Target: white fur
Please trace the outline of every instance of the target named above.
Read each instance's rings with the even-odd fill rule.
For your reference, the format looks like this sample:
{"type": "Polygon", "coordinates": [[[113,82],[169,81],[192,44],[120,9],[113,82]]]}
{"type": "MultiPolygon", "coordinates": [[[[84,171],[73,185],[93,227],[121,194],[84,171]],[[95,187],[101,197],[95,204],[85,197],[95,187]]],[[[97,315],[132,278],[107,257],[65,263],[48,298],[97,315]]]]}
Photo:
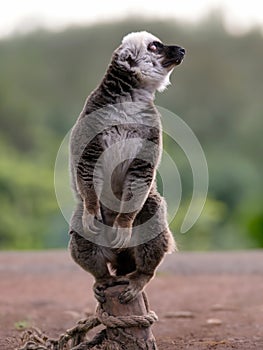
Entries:
{"type": "Polygon", "coordinates": [[[134,45],[140,47],[138,46],[143,46],[147,47],[148,44],[153,41],[160,41],[161,43],[161,40],[156,37],[150,33],[149,33],[145,31],[140,31],[142,32],[134,32],[130,33],[123,38],[122,43],[124,45],[132,46],[134,45]]]}
{"type": "Polygon", "coordinates": [[[123,38],[122,43],[118,50],[119,54],[119,59],[127,68],[128,66],[127,60],[129,56],[131,58],[137,63],[134,67],[130,67],[131,70],[138,72],[144,84],[144,87],[154,91],[157,90],[161,92],[170,84],[169,78],[172,70],[168,70],[162,66],[161,62],[163,58],[162,56],[147,50],[148,45],[153,41],[157,41],[162,42],[157,37],[145,31],[139,32],[133,32],[127,35],[123,38]]]}

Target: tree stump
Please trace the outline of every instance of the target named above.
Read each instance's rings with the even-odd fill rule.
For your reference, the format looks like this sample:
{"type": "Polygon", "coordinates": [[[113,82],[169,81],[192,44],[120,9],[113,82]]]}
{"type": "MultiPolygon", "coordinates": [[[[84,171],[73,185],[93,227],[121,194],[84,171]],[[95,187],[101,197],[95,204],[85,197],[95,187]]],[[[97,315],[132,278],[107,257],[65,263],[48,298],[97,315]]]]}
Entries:
{"type": "MultiPolygon", "coordinates": [[[[151,330],[151,326],[140,325],[136,326],[128,326],[124,328],[113,328],[107,327],[106,330],[108,344],[112,342],[120,344],[120,349],[131,350],[158,350],[155,339],[151,330]]],[[[145,293],[139,293],[136,299],[126,304],[120,304],[118,297],[125,287],[122,285],[115,285],[117,286],[108,287],[105,291],[106,302],[102,305],[102,309],[109,315],[118,317],[127,316],[127,321],[129,317],[136,319],[136,316],[145,316],[149,315],[148,304],[145,293]]]]}

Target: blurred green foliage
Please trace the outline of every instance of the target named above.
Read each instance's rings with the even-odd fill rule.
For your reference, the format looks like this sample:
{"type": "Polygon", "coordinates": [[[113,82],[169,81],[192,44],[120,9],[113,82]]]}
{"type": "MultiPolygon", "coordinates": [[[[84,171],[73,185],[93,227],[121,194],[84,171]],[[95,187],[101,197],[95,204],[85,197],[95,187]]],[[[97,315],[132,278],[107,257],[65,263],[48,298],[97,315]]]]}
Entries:
{"type": "Polygon", "coordinates": [[[56,154],[63,137],[73,125],[83,105],[86,96],[96,87],[105,71],[113,50],[118,46],[123,35],[131,31],[148,30],[169,43],[180,44],[186,48],[187,55],[183,65],[176,69],[171,79],[173,86],[156,98],[156,103],[172,111],[185,120],[199,138],[207,157],[210,176],[209,196],[202,215],[196,224],[187,234],[181,235],[179,229],[189,204],[192,187],[191,170],[179,148],[172,140],[164,138],[164,144],[169,153],[174,155],[181,176],[183,187],[182,203],[175,219],[171,224],[180,249],[222,249],[263,248],[262,145],[263,107],[262,95],[263,87],[263,40],[260,31],[255,29],[241,36],[233,36],[225,31],[220,17],[214,16],[199,24],[179,24],[170,19],[164,22],[128,20],[121,22],[100,24],[89,27],[71,28],[59,33],[52,33],[40,30],[24,36],[16,36],[0,41],[0,204],[0,248],[5,249],[37,249],[66,246],[68,240],[67,225],[57,206],[53,184],[53,173],[56,154]]]}

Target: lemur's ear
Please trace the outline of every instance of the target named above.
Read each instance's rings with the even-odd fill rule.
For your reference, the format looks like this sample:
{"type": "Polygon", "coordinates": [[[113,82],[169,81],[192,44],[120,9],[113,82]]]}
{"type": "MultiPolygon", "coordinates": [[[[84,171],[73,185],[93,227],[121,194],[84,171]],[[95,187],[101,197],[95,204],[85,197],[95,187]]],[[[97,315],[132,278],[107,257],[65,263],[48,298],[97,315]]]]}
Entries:
{"type": "Polygon", "coordinates": [[[131,70],[133,70],[133,68],[137,66],[136,57],[136,55],[134,51],[129,48],[125,47],[127,48],[120,48],[119,52],[118,53],[118,63],[131,70]]]}

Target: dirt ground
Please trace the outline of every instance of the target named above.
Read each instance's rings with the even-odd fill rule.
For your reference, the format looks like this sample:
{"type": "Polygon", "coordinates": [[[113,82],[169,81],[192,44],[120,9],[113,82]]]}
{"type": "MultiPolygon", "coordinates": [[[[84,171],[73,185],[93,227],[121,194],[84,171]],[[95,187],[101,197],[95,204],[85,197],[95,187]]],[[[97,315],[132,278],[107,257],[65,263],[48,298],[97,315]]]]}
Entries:
{"type": "MultiPolygon", "coordinates": [[[[146,289],[152,308],[159,316],[159,321],[154,325],[153,330],[160,350],[181,349],[191,349],[195,350],[204,349],[252,349],[263,350],[263,252],[240,252],[236,253],[178,253],[167,257],[155,278],[146,289]]],[[[21,329],[31,326],[36,326],[52,337],[56,337],[75,324],[77,320],[94,311],[96,303],[92,293],[92,277],[72,262],[67,251],[50,251],[46,252],[25,252],[21,253],[11,252],[0,253],[0,350],[12,350],[18,346],[21,333],[21,329]]]]}

